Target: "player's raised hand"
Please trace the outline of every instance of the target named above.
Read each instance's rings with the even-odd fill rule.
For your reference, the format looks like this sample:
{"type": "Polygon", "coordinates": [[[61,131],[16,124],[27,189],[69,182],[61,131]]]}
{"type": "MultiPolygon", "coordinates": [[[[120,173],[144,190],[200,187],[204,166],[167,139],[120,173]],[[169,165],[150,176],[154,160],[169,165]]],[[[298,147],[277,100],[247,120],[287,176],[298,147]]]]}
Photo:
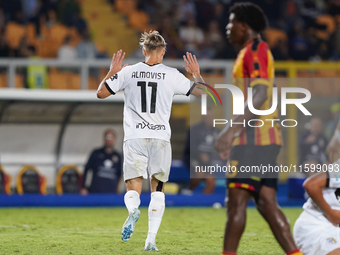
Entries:
{"type": "Polygon", "coordinates": [[[190,54],[192,53],[187,52],[186,55],[183,55],[184,62],[187,64],[183,66],[188,73],[192,74],[192,75],[197,77],[200,76],[200,68],[195,55],[190,54]]]}
{"type": "Polygon", "coordinates": [[[120,49],[117,53],[113,54],[112,61],[111,59],[110,72],[112,74],[114,74],[118,72],[124,67],[128,65],[129,64],[125,64],[122,68],[122,62],[125,56],[125,52],[124,52],[121,50],[120,49]]]}

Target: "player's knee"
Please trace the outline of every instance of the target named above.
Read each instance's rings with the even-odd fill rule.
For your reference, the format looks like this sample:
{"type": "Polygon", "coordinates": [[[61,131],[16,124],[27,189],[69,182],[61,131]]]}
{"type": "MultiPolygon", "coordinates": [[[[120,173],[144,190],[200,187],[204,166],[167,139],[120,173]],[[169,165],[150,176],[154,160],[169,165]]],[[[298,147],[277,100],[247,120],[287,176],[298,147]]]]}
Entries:
{"type": "Polygon", "coordinates": [[[277,205],[276,201],[273,201],[273,200],[266,197],[260,197],[258,200],[256,205],[258,210],[263,213],[265,213],[271,211],[273,212],[274,211],[277,209],[277,205]]]}

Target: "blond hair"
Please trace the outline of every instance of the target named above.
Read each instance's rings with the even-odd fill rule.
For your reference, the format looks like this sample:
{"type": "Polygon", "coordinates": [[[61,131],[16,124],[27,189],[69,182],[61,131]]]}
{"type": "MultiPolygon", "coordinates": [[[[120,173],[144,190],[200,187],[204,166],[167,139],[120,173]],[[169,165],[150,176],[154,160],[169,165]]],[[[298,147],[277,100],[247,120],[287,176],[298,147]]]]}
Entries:
{"type": "Polygon", "coordinates": [[[148,51],[151,50],[155,50],[162,47],[166,48],[166,43],[164,39],[159,33],[158,31],[154,30],[150,30],[150,32],[144,32],[141,36],[139,44],[141,47],[148,51]]]}

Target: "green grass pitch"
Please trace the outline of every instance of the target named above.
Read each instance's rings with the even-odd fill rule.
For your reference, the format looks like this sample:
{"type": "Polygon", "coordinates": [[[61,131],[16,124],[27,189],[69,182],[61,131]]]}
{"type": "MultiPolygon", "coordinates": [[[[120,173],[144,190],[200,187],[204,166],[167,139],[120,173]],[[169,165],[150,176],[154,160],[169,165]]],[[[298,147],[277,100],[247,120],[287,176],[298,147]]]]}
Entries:
{"type": "MultiPolygon", "coordinates": [[[[127,242],[123,242],[120,238],[121,227],[127,216],[126,208],[15,208],[13,209],[0,209],[0,254],[22,254],[27,255],[32,254],[36,255],[55,254],[125,254],[146,254],[143,250],[147,231],[147,208],[141,208],[141,215],[132,238],[127,242]]],[[[225,209],[182,207],[184,208],[166,208],[162,223],[156,241],[159,250],[158,254],[221,254],[223,233],[226,218],[225,209]]],[[[274,238],[267,224],[255,209],[248,209],[246,229],[239,246],[238,254],[275,255],[284,254],[274,238]]],[[[283,208],[284,212],[290,220],[292,226],[303,209],[297,208],[283,208]]]]}

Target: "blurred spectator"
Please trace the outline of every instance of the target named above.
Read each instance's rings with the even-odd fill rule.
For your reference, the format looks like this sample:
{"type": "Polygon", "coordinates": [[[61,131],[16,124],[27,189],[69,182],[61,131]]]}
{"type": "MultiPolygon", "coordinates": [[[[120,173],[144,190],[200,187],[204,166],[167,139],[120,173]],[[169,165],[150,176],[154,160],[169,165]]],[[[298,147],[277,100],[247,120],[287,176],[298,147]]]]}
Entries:
{"type": "Polygon", "coordinates": [[[290,48],[291,56],[292,56],[294,60],[308,60],[312,54],[311,55],[312,52],[310,48],[310,45],[306,37],[305,31],[304,30],[303,25],[300,20],[296,20],[293,25],[292,37],[290,39],[290,48]]]}
{"type": "MultiPolygon", "coordinates": [[[[92,41],[88,30],[84,30],[82,34],[82,39],[78,44],[76,48],[77,52],[77,57],[80,59],[93,60],[97,58],[98,53],[95,45],[92,41]]],[[[90,68],[90,76],[92,76],[96,78],[97,79],[97,83],[99,83],[99,69],[97,68],[90,68]]]]}
{"type": "Polygon", "coordinates": [[[84,30],[82,34],[82,38],[81,40],[76,47],[77,53],[77,57],[81,59],[95,59],[97,55],[97,50],[95,45],[92,41],[88,30],[84,30]]]}
{"type": "Polygon", "coordinates": [[[7,41],[5,37],[6,36],[5,33],[1,33],[0,38],[0,58],[10,57],[9,56],[10,48],[7,43],[7,41]]]}
{"type": "Polygon", "coordinates": [[[16,13],[19,11],[21,12],[22,9],[21,0],[2,0],[1,2],[2,6],[5,16],[5,21],[6,23],[11,20],[14,20],[15,14],[16,13]]]}
{"type": "Polygon", "coordinates": [[[266,14],[267,18],[268,18],[269,26],[274,27],[276,27],[276,23],[282,16],[282,10],[283,10],[286,3],[286,1],[268,0],[260,0],[262,1],[257,1],[257,3],[263,10],[266,14]]]}
{"type": "Polygon", "coordinates": [[[208,166],[216,164],[214,156],[214,144],[216,136],[219,134],[219,130],[212,126],[214,115],[213,111],[210,109],[207,110],[207,115],[202,115],[201,122],[191,127],[189,131],[185,150],[184,155],[184,163],[190,171],[191,175],[189,189],[191,192],[199,185],[201,181],[205,181],[206,183],[204,190],[202,192],[205,194],[210,194],[214,192],[215,186],[215,177],[207,173],[195,173],[195,166],[202,166],[200,167],[208,166]]]}
{"type": "Polygon", "coordinates": [[[66,36],[68,37],[65,37],[64,41],[61,47],[59,48],[57,56],[58,56],[58,59],[63,60],[75,60],[77,57],[77,50],[73,47],[71,43],[72,39],[70,36],[66,36]]]}
{"type": "Polygon", "coordinates": [[[166,50],[166,57],[169,58],[175,58],[180,57],[183,51],[183,45],[181,41],[177,32],[172,23],[171,17],[167,16],[162,19],[161,24],[161,25],[158,30],[163,37],[167,43],[166,50]]]}
{"type": "Polygon", "coordinates": [[[326,148],[328,143],[326,137],[322,134],[323,124],[321,118],[313,117],[308,124],[308,131],[303,134],[299,139],[300,153],[300,164],[305,164],[303,163],[311,161],[316,162],[319,164],[325,163],[327,159],[325,155],[326,148]]]}
{"type": "Polygon", "coordinates": [[[113,130],[109,129],[104,132],[104,147],[96,149],[92,152],[84,170],[83,181],[83,187],[81,190],[81,194],[85,195],[89,193],[117,193],[118,184],[122,173],[122,158],[120,154],[116,152],[114,148],[116,141],[116,134],[113,130]]]}
{"type": "Polygon", "coordinates": [[[336,28],[334,34],[331,36],[330,41],[332,45],[333,52],[332,53],[331,60],[335,60],[335,61],[340,59],[340,15],[336,20],[336,28]]]}
{"type": "Polygon", "coordinates": [[[190,17],[187,22],[186,26],[180,28],[179,35],[184,44],[184,50],[192,53],[198,56],[200,55],[200,50],[203,44],[204,40],[204,35],[202,30],[196,25],[196,21],[194,17],[190,17]]]}
{"type": "Polygon", "coordinates": [[[196,17],[196,7],[194,1],[190,0],[181,0],[179,6],[179,20],[181,25],[185,25],[187,23],[187,19],[190,17],[196,17]]]}
{"type": "Polygon", "coordinates": [[[84,32],[88,30],[88,26],[86,20],[82,18],[79,14],[80,13],[74,13],[68,25],[70,26],[74,26],[77,30],[79,34],[83,34],[84,32]]]}
{"type": "Polygon", "coordinates": [[[287,41],[283,40],[280,39],[272,50],[271,49],[274,59],[277,60],[288,60],[290,59],[289,54],[288,46],[287,41]]]}
{"type": "Polygon", "coordinates": [[[330,57],[330,53],[329,48],[326,42],[322,41],[319,45],[316,53],[311,59],[310,57],[310,61],[324,61],[329,59],[330,57]]]}
{"type": "Polygon", "coordinates": [[[211,44],[211,46],[214,50],[214,54],[213,54],[212,58],[215,58],[220,59],[224,57],[225,48],[226,42],[225,35],[221,33],[218,22],[216,20],[212,20],[209,24],[207,34],[206,32],[206,37],[210,40],[211,44]]]}
{"type": "Polygon", "coordinates": [[[335,16],[340,14],[340,0],[326,0],[327,7],[326,7],[329,14],[335,16]]]}
{"type": "Polygon", "coordinates": [[[210,0],[197,0],[195,1],[196,5],[196,13],[197,11],[196,19],[198,26],[204,29],[206,29],[206,28],[209,23],[214,17],[214,9],[213,5],[208,1],[210,0]]]}
{"type": "Polygon", "coordinates": [[[72,17],[73,19],[74,15],[80,15],[81,12],[80,7],[77,1],[75,0],[59,0],[57,4],[57,12],[58,20],[64,24],[69,26],[72,22],[72,17]]]}
{"type": "Polygon", "coordinates": [[[310,26],[315,26],[315,21],[316,17],[322,13],[322,3],[321,1],[309,0],[302,0],[304,1],[300,2],[299,9],[300,16],[302,17],[305,23],[307,28],[312,27],[310,26]]]}
{"type": "Polygon", "coordinates": [[[226,32],[226,27],[229,21],[229,17],[228,10],[226,7],[222,2],[218,1],[214,4],[214,21],[215,19],[218,23],[219,28],[221,33],[225,36],[226,32]]]}
{"type": "MultiPolygon", "coordinates": [[[[40,89],[44,88],[48,88],[48,68],[44,65],[31,65],[27,66],[27,80],[28,88],[33,89],[31,88],[36,88],[40,89]]],[[[27,49],[27,57],[32,60],[40,58],[37,55],[36,48],[33,46],[28,46],[27,49]]]]}
{"type": "Polygon", "coordinates": [[[340,103],[335,103],[331,105],[330,110],[331,116],[331,120],[327,123],[326,128],[325,135],[328,140],[330,140],[332,137],[334,133],[338,122],[339,122],[340,116],[340,103]]]}

